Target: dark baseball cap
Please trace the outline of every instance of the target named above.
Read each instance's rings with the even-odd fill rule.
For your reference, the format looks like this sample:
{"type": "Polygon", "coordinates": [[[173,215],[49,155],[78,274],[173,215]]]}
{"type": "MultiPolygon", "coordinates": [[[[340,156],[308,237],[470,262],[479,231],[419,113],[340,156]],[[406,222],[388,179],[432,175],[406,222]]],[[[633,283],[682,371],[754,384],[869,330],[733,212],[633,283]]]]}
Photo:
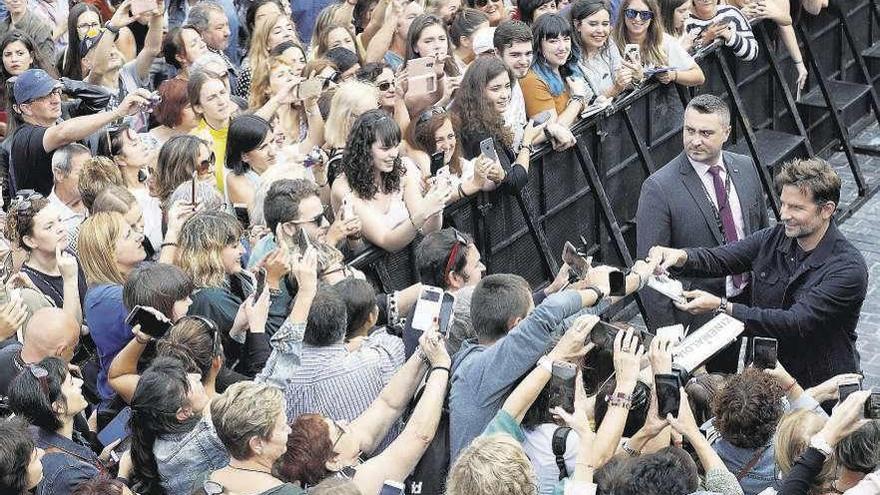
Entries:
{"type": "Polygon", "coordinates": [[[28,69],[15,78],[13,90],[15,102],[18,104],[26,103],[36,99],[49,95],[54,89],[63,87],[61,82],[51,77],[48,73],[41,69],[28,69]]]}

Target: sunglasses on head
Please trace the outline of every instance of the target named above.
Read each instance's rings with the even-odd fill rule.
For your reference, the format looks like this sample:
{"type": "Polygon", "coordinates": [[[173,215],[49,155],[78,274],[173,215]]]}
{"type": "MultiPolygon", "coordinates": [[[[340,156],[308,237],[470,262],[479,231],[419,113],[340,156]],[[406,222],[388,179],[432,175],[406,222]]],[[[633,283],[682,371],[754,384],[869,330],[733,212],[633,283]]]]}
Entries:
{"type": "Polygon", "coordinates": [[[626,18],[632,20],[636,19],[638,17],[644,22],[650,21],[654,16],[653,12],[649,11],[644,11],[628,8],[624,12],[626,18]]]}
{"type": "Polygon", "coordinates": [[[17,192],[11,203],[15,210],[21,212],[27,211],[33,206],[33,202],[45,198],[42,194],[30,189],[22,189],[17,192]]]}
{"type": "Polygon", "coordinates": [[[49,395],[48,376],[48,370],[38,365],[28,365],[27,368],[30,373],[33,377],[39,381],[41,389],[48,399],[49,395]]]}
{"type": "Polygon", "coordinates": [[[468,242],[464,235],[454,228],[451,228],[455,236],[455,243],[451,249],[444,271],[444,279],[448,276],[452,269],[461,247],[468,248],[468,242]]]}
{"type": "Polygon", "coordinates": [[[438,115],[442,115],[446,113],[446,111],[443,107],[439,106],[434,106],[422,112],[417,121],[417,125],[423,124],[429,121],[433,116],[438,115]]]}

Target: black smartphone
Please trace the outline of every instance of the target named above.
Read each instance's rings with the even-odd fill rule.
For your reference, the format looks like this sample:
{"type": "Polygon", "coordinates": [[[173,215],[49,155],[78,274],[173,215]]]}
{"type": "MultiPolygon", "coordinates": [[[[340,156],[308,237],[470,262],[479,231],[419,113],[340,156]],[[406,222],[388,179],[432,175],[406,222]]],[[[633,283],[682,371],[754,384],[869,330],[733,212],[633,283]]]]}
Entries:
{"type": "Polygon", "coordinates": [[[169,321],[161,319],[154,313],[143,306],[137,305],[131,310],[124,322],[130,326],[140,325],[141,331],[155,338],[160,338],[170,329],[171,325],[169,321]]]}
{"type": "Polygon", "coordinates": [[[839,384],[838,389],[838,393],[839,397],[838,401],[839,403],[845,401],[848,396],[855,392],[862,390],[862,386],[861,379],[851,382],[843,383],[839,384]]]}
{"type": "Polygon", "coordinates": [[[677,417],[679,412],[680,404],[680,383],[678,374],[671,374],[659,373],[654,375],[654,379],[658,404],[658,414],[660,418],[666,418],[668,414],[672,414],[673,417],[677,417]]]}
{"type": "Polygon", "coordinates": [[[753,366],[759,369],[773,369],[776,367],[778,342],[775,338],[753,337],[752,362],[753,366]]]}
{"type": "Polygon", "coordinates": [[[453,295],[447,292],[444,292],[441,300],[440,311],[438,319],[439,331],[444,337],[448,337],[449,327],[451,323],[455,299],[453,295]]]}
{"type": "Polygon", "coordinates": [[[235,203],[233,206],[234,213],[239,222],[243,229],[247,230],[250,226],[249,212],[246,204],[239,203],[235,203]]]}
{"type": "MultiPolygon", "coordinates": [[[[617,333],[626,329],[604,321],[600,320],[593,328],[590,333],[590,341],[599,348],[610,352],[613,351],[614,343],[617,333]]],[[[651,334],[637,329],[633,329],[639,343],[647,350],[651,343],[654,336],[651,334]]]]}
{"type": "Polygon", "coordinates": [[[494,161],[498,161],[498,156],[494,144],[493,138],[488,138],[480,141],[480,149],[482,154],[488,159],[494,161]]]}
{"type": "Polygon", "coordinates": [[[609,272],[609,295],[614,296],[626,296],[626,276],[624,272],[617,270],[609,272]]]}
{"type": "Polygon", "coordinates": [[[129,422],[131,415],[131,408],[126,406],[115,416],[105,428],[98,432],[97,437],[99,441],[104,447],[120,439],[125,439],[130,435],[129,422]]]}
{"type": "Polygon", "coordinates": [[[265,269],[258,269],[255,274],[255,278],[256,284],[254,292],[254,298],[255,300],[260,297],[265,287],[266,277],[266,273],[265,269]]]}
{"type": "Polygon", "coordinates": [[[445,151],[438,151],[430,156],[430,170],[431,176],[436,176],[437,172],[445,165],[445,151]]]}
{"type": "Polygon", "coordinates": [[[574,364],[566,362],[554,362],[552,372],[550,383],[550,407],[560,407],[571,414],[574,410],[574,404],[577,369],[574,364]]]}
{"type": "Polygon", "coordinates": [[[872,392],[868,398],[865,403],[864,414],[865,419],[880,419],[880,392],[872,392]]]}
{"type": "Polygon", "coordinates": [[[304,254],[307,250],[310,245],[310,242],[307,234],[304,229],[300,228],[298,231],[296,238],[297,247],[299,248],[300,252],[304,254]]]}
{"type": "Polygon", "coordinates": [[[191,200],[190,205],[197,205],[196,194],[196,189],[198,176],[198,172],[194,171],[192,175],[191,182],[191,200]]]}
{"type": "Polygon", "coordinates": [[[585,278],[591,267],[591,259],[584,257],[574,246],[571,242],[566,241],[563,248],[562,258],[563,262],[569,266],[570,272],[576,281],[585,278]]]}

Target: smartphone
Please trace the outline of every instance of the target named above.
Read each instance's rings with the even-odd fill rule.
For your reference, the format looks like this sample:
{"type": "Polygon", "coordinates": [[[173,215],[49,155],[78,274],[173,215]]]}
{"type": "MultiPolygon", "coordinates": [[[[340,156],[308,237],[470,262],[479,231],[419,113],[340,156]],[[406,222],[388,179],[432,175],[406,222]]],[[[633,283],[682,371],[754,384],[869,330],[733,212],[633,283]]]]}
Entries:
{"type": "Polygon", "coordinates": [[[323,158],[319,147],[314,147],[306,156],[303,161],[303,166],[306,168],[310,168],[322,162],[323,158]]]}
{"type": "Polygon", "coordinates": [[[105,428],[98,432],[97,437],[99,441],[104,447],[120,439],[125,439],[130,435],[129,422],[132,412],[130,407],[125,407],[115,416],[105,428]]]}
{"type": "Polygon", "coordinates": [[[248,213],[247,205],[242,203],[234,203],[233,206],[234,213],[236,217],[243,229],[247,230],[250,226],[249,211],[248,213]]]}
{"type": "Polygon", "coordinates": [[[439,317],[439,331],[444,337],[448,337],[449,326],[451,325],[453,310],[455,302],[455,298],[451,293],[444,292],[441,301],[439,317]]]}
{"type": "Polygon", "coordinates": [[[776,367],[778,342],[775,338],[753,337],[752,360],[752,364],[759,369],[773,369],[776,367]]]}
{"type": "Polygon", "coordinates": [[[430,156],[430,175],[435,176],[440,169],[445,165],[445,151],[438,151],[430,156]]]}
{"type": "Polygon", "coordinates": [[[609,295],[614,296],[626,296],[626,276],[623,271],[616,270],[609,272],[609,295]]]}
{"type": "Polygon", "coordinates": [[[343,196],[340,212],[341,210],[341,216],[342,220],[347,220],[352,218],[355,216],[352,204],[349,195],[343,196]]]}
{"type": "Polygon", "coordinates": [[[551,118],[553,114],[551,111],[547,110],[536,115],[531,119],[534,126],[538,126],[543,124],[551,118]]]}
{"type": "Polygon", "coordinates": [[[679,376],[675,374],[658,373],[654,375],[654,379],[658,404],[658,414],[660,418],[666,418],[669,413],[673,416],[677,418],[680,406],[680,385],[679,376]]]}
{"type": "Polygon", "coordinates": [[[411,60],[406,64],[408,85],[408,93],[415,95],[422,95],[432,93],[436,91],[437,87],[436,75],[434,67],[435,61],[434,57],[424,57],[411,60]]]}
{"type": "Polygon", "coordinates": [[[570,413],[574,412],[574,403],[577,369],[574,364],[566,362],[554,362],[552,372],[550,383],[550,407],[560,407],[570,413]]]}
{"type": "Polygon", "coordinates": [[[300,228],[296,237],[296,242],[297,246],[300,250],[301,253],[305,253],[308,249],[311,244],[308,235],[304,229],[300,228]]]}
{"type": "Polygon", "coordinates": [[[131,13],[134,17],[148,12],[154,11],[158,9],[157,2],[156,0],[131,0],[131,13]]]}
{"type": "Polygon", "coordinates": [[[585,257],[577,250],[571,242],[566,241],[563,248],[562,261],[568,265],[571,273],[578,280],[585,278],[591,267],[591,258],[585,257]]]}
{"type": "Polygon", "coordinates": [[[624,50],[624,59],[636,64],[641,64],[640,49],[640,44],[626,44],[624,50]]]}
{"type": "MultiPolygon", "coordinates": [[[[600,320],[593,328],[590,333],[590,341],[598,347],[609,352],[613,351],[615,338],[618,332],[625,331],[626,329],[604,321],[600,320]]],[[[653,335],[634,328],[634,332],[639,342],[647,351],[653,339],[653,335]]]]}
{"type": "Polygon", "coordinates": [[[480,141],[480,149],[482,154],[487,158],[493,161],[498,161],[498,156],[494,144],[493,138],[488,138],[480,141]]]}
{"type": "Polygon", "coordinates": [[[171,323],[166,319],[161,318],[154,312],[153,308],[148,309],[145,306],[137,305],[130,311],[124,322],[130,326],[140,325],[141,331],[154,338],[161,338],[171,327],[171,323]]]}
{"type": "Polygon", "coordinates": [[[865,403],[864,415],[865,419],[880,419],[880,392],[872,392],[868,398],[865,403]]]}
{"type": "Polygon", "coordinates": [[[191,182],[191,200],[190,205],[197,205],[196,194],[196,189],[198,177],[198,172],[194,171],[192,175],[191,182]]]}
{"type": "Polygon", "coordinates": [[[411,327],[415,330],[423,332],[431,329],[435,320],[439,318],[442,308],[442,303],[444,291],[437,287],[425,285],[422,289],[418,299],[416,303],[411,327]]]}
{"type": "Polygon", "coordinates": [[[323,89],[323,79],[311,78],[299,83],[297,90],[297,99],[304,100],[320,96],[323,89]]]}
{"type": "Polygon", "coordinates": [[[684,326],[680,324],[670,326],[660,327],[656,329],[656,336],[668,339],[675,343],[682,341],[684,338],[684,326]]]}
{"type": "Polygon", "coordinates": [[[379,495],[403,495],[404,491],[404,485],[400,482],[389,480],[385,480],[380,490],[379,495]]]}
{"type": "Polygon", "coordinates": [[[255,274],[255,282],[254,299],[258,299],[263,292],[265,288],[266,277],[266,273],[265,269],[258,269],[255,274]]]}
{"type": "Polygon", "coordinates": [[[860,379],[851,382],[847,382],[839,384],[838,389],[838,393],[839,397],[838,402],[840,403],[844,401],[848,396],[854,392],[862,390],[862,384],[860,379]]]}

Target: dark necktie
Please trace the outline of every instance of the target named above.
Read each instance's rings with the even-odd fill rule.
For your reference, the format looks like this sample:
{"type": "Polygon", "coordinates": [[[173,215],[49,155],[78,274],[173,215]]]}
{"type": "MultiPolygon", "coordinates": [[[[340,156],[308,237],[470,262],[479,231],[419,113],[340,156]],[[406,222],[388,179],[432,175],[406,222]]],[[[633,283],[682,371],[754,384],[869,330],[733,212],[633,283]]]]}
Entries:
{"type": "MultiPolygon", "coordinates": [[[[721,167],[717,166],[711,166],[708,171],[712,176],[713,182],[718,208],[718,212],[720,216],[726,243],[730,243],[738,240],[738,237],[733,216],[724,182],[721,177],[721,167]]],[[[736,288],[742,288],[744,285],[744,280],[742,275],[733,275],[733,283],[736,288]]]]}

